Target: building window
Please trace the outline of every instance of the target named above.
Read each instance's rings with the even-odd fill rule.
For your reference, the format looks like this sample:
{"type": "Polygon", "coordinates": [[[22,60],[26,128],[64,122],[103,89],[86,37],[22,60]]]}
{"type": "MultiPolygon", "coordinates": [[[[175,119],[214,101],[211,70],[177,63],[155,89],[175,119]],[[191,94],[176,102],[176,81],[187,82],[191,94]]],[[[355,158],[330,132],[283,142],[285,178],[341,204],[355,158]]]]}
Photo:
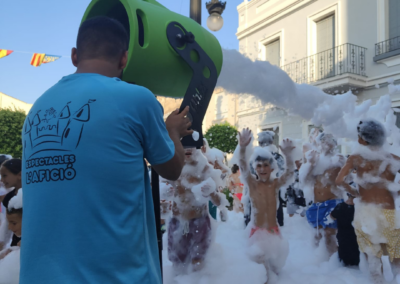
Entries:
{"type": "Polygon", "coordinates": [[[213,96],[215,99],[215,114],[216,120],[220,120],[228,118],[229,106],[229,99],[225,92],[221,92],[221,93],[216,94],[213,96]]]}
{"type": "Polygon", "coordinates": [[[265,45],[265,57],[266,61],[268,61],[273,65],[280,67],[280,40],[278,37],[278,39],[265,45]]]}
{"type": "Polygon", "coordinates": [[[275,127],[271,128],[266,128],[261,130],[264,131],[271,131],[275,133],[274,138],[273,144],[277,147],[277,148],[279,152],[279,127],[275,127]]]}
{"type": "Polygon", "coordinates": [[[396,123],[395,123],[398,128],[400,128],[400,108],[393,108],[395,117],[396,117],[396,123]]]}
{"type": "MultiPolygon", "coordinates": [[[[378,27],[378,42],[375,46],[375,54],[374,61],[379,62],[384,59],[400,55],[400,0],[382,0],[378,2],[378,27]]],[[[398,64],[396,60],[392,61],[384,61],[383,63],[390,67],[398,64]]]]}
{"type": "Polygon", "coordinates": [[[334,15],[332,15],[317,22],[317,53],[330,49],[335,47],[335,22],[334,24],[335,19],[334,15]]]}
{"type": "Polygon", "coordinates": [[[388,35],[389,39],[387,43],[386,44],[386,52],[394,51],[395,50],[400,49],[400,1],[398,0],[389,0],[388,5],[388,35]]]}
{"type": "Polygon", "coordinates": [[[389,10],[388,8],[389,14],[389,38],[393,38],[398,37],[400,36],[400,1],[398,0],[389,0],[389,10]]]}
{"type": "Polygon", "coordinates": [[[315,58],[317,62],[317,68],[316,72],[319,79],[322,79],[334,76],[335,74],[335,54],[334,50],[335,44],[335,15],[330,15],[316,23],[317,39],[317,58],[315,58]]]}

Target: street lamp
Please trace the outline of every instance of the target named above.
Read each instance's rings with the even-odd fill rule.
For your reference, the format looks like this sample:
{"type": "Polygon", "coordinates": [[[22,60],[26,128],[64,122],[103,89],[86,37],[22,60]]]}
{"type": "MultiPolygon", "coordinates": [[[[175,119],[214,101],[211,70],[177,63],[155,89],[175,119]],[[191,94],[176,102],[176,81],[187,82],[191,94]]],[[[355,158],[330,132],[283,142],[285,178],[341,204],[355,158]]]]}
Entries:
{"type": "Polygon", "coordinates": [[[207,20],[207,25],[210,30],[216,32],[214,31],[219,31],[222,27],[224,23],[223,19],[221,15],[223,12],[226,6],[226,2],[222,2],[217,0],[211,0],[210,2],[206,3],[206,7],[210,15],[207,20]]]}
{"type": "MultiPolygon", "coordinates": [[[[207,20],[207,24],[208,28],[212,31],[217,31],[221,29],[224,23],[223,19],[221,15],[226,7],[226,2],[222,2],[218,0],[211,0],[210,2],[206,3],[206,7],[210,15],[207,20]]],[[[201,0],[190,0],[190,18],[191,18],[201,25],[201,0]]]]}

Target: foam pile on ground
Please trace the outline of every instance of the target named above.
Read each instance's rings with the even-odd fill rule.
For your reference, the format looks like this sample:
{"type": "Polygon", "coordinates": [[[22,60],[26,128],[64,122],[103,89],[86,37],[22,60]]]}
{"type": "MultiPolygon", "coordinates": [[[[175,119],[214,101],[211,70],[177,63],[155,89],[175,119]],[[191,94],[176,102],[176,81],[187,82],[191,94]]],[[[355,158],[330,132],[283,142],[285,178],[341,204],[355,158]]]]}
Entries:
{"type": "Polygon", "coordinates": [[[4,259],[0,260],[0,284],[17,284],[19,283],[20,261],[20,250],[19,248],[15,250],[14,250],[7,255],[4,259]]]}
{"type": "MultiPolygon", "coordinates": [[[[264,284],[266,280],[266,273],[264,267],[251,261],[247,251],[248,237],[244,229],[243,214],[229,211],[229,221],[225,223],[218,222],[218,226],[216,234],[216,244],[211,248],[204,271],[174,277],[172,273],[172,264],[168,261],[167,252],[167,236],[164,234],[164,249],[163,253],[164,275],[164,283],[169,284],[218,284],[222,283],[239,284],[247,283],[256,284],[264,284]]],[[[289,243],[289,256],[276,284],[318,284],[322,283],[335,284],[372,284],[367,275],[357,268],[346,268],[340,264],[336,253],[329,260],[326,252],[321,248],[315,248],[312,243],[315,231],[309,225],[306,219],[296,215],[290,219],[285,213],[285,226],[281,228],[282,235],[289,243]]],[[[365,271],[367,265],[364,258],[361,258],[361,268],[365,271]]]]}

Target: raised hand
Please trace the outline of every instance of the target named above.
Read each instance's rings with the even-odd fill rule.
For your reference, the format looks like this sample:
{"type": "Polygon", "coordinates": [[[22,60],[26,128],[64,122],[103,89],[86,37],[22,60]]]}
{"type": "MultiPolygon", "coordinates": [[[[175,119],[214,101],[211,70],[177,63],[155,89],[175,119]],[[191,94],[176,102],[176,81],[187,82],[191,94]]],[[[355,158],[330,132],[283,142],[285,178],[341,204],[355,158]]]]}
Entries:
{"type": "Polygon", "coordinates": [[[239,143],[240,147],[247,147],[250,143],[252,138],[252,134],[250,129],[248,128],[244,129],[243,129],[241,133],[239,131],[239,143]]]}
{"type": "Polygon", "coordinates": [[[295,150],[295,146],[293,144],[292,140],[288,139],[284,139],[281,144],[282,145],[279,145],[280,148],[285,155],[290,154],[293,150],[294,148],[295,150]]]}

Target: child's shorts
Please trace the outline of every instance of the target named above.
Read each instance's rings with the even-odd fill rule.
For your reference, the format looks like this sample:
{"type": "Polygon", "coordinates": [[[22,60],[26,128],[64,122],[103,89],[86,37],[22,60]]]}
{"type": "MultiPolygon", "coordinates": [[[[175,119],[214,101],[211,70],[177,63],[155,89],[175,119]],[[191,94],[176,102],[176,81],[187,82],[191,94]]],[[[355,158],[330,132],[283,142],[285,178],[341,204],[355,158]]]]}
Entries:
{"type": "Polygon", "coordinates": [[[324,228],[330,228],[337,229],[337,221],[332,219],[330,216],[331,212],[333,211],[337,204],[344,202],[342,199],[335,199],[333,200],[328,200],[324,202],[313,203],[309,208],[306,213],[307,219],[310,224],[315,228],[320,226],[324,228]]]}
{"type": "Polygon", "coordinates": [[[185,263],[190,260],[191,261],[195,260],[200,261],[204,260],[206,254],[211,242],[211,223],[208,214],[205,216],[187,221],[180,221],[180,219],[173,217],[169,223],[168,232],[168,256],[170,261],[174,263],[185,263]]]}

